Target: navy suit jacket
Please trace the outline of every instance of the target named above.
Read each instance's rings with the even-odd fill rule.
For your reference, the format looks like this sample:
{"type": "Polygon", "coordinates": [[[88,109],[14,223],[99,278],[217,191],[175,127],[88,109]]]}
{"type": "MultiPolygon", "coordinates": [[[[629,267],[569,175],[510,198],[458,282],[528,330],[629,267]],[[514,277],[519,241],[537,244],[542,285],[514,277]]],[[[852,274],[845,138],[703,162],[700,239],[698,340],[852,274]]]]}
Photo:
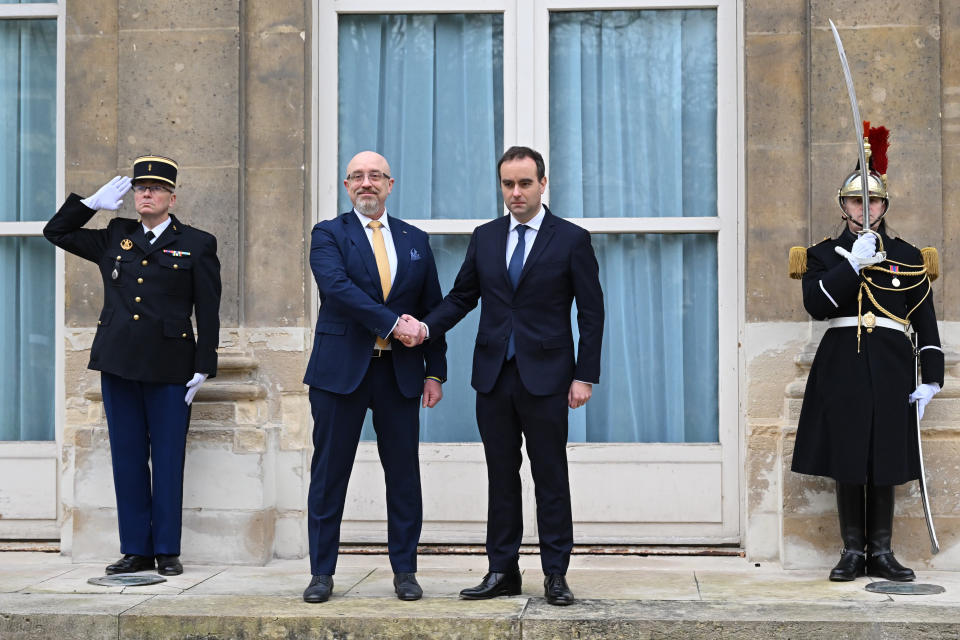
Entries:
{"type": "Polygon", "coordinates": [[[184,384],[197,372],[216,376],[221,282],[216,240],[213,235],[182,223],[172,214],[170,224],[152,245],[147,241],[140,220],[116,217],[111,219],[106,229],[81,228],[97,213],[82,203],[80,195],[72,193],[44,229],[44,236],[56,246],[98,265],[103,280],[104,302],[91,350],[89,368],[140,382],[184,384]],[[191,313],[196,317],[196,338],[191,320],[191,313]]]}
{"type": "MultiPolygon", "coordinates": [[[[387,217],[397,256],[397,270],[388,298],[384,301],[374,254],[365,232],[356,214],[352,211],[315,225],[312,232],[310,263],[319,290],[320,302],[313,348],[304,379],[305,384],[333,393],[348,394],[358,387],[368,369],[377,336],[388,338],[399,315],[406,313],[420,319],[442,299],[436,266],[426,233],[392,216],[387,217]]],[[[392,360],[399,390],[406,398],[417,398],[422,392],[425,375],[446,380],[446,344],[444,340],[431,340],[418,347],[407,348],[397,341],[392,342],[392,360]]]]}
{"type": "Polygon", "coordinates": [[[453,287],[441,304],[423,319],[430,329],[431,340],[441,336],[458,322],[483,299],[473,361],[472,387],[485,394],[493,388],[504,362],[511,327],[515,333],[516,363],[523,385],[532,395],[548,395],[567,392],[573,380],[592,383],[599,382],[604,312],[598,265],[592,246],[589,232],[552,214],[546,207],[545,217],[524,265],[516,291],[510,283],[505,255],[511,216],[504,216],[475,228],[464,261],[453,287]],[[579,344],[575,355],[571,322],[571,306],[575,298],[578,312],[579,344]]]}

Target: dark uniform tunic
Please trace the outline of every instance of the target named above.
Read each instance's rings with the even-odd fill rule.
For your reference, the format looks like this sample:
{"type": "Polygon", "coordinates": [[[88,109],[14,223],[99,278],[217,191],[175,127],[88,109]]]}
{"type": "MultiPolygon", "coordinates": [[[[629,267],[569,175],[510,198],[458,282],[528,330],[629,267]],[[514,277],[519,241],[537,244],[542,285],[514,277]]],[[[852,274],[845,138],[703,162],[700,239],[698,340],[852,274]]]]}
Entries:
{"type": "Polygon", "coordinates": [[[172,215],[170,225],[152,245],[146,240],[141,223],[135,219],[113,218],[106,229],[93,230],[81,228],[97,213],[83,204],[79,195],[72,194],[44,229],[44,237],[60,248],[98,264],[104,284],[104,303],[91,351],[90,368],[135,381],[184,384],[197,372],[216,376],[219,331],[220,265],[216,255],[216,240],[213,235],[181,223],[172,215]],[[191,313],[196,314],[197,330],[196,340],[191,322],[191,313]]]}
{"type": "MultiPolygon", "coordinates": [[[[915,389],[913,348],[906,332],[878,326],[871,332],[861,326],[858,352],[857,326],[829,328],[820,343],[807,381],[793,456],[792,471],[834,478],[839,482],[855,484],[895,485],[919,478],[919,460],[914,409],[907,397],[915,389]]],[[[865,266],[858,275],[845,258],[834,251],[837,246],[850,250],[857,236],[847,229],[836,239],[827,239],[807,250],[807,269],[802,282],[804,306],[817,321],[858,315],[858,297],[864,277],[877,304],[899,318],[909,320],[918,337],[918,347],[937,347],[920,350],[922,382],[944,384],[944,364],[928,276],[904,274],[923,269],[923,259],[920,250],[901,239],[887,237],[881,228],[887,260],[876,267],[900,270],[892,274],[865,266]]],[[[872,312],[878,318],[888,318],[863,291],[861,313],[872,312]]]]}
{"type": "Polygon", "coordinates": [[[186,384],[196,372],[216,376],[221,286],[215,236],[181,223],[174,217],[152,244],[147,240],[140,221],[114,217],[105,230],[82,229],[96,212],[84,205],[76,194],[72,194],[43,230],[46,238],[62,249],[98,264],[104,284],[104,301],[91,351],[89,368],[101,371],[101,385],[110,441],[122,553],[151,557],[157,554],[180,555],[183,471],[190,411],[185,402],[186,384]],[[197,338],[191,322],[191,313],[196,316],[197,338]]]}

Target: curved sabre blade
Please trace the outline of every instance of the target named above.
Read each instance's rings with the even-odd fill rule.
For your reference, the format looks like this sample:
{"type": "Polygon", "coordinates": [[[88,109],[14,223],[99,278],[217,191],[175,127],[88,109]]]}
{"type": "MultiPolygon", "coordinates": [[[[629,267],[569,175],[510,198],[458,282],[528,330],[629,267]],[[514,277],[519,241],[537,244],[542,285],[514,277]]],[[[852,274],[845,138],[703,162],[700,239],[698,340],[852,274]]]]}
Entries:
{"type": "Polygon", "coordinates": [[[830,25],[837,47],[847,87],[853,115],[853,120],[858,146],[860,164],[863,212],[863,230],[870,230],[870,217],[868,175],[869,170],[867,166],[863,137],[863,127],[851,72],[840,36],[833,22],[829,20],[830,25]]]}

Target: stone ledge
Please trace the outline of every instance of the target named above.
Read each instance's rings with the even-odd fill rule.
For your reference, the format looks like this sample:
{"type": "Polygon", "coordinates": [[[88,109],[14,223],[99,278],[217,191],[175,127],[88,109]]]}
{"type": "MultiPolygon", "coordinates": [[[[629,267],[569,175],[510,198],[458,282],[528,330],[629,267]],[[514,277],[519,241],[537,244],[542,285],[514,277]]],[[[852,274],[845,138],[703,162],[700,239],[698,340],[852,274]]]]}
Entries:
{"type": "Polygon", "coordinates": [[[438,638],[498,640],[544,640],[558,638],[722,638],[726,639],[843,637],[848,639],[956,637],[960,630],[960,611],[953,607],[892,602],[792,602],[772,603],[638,600],[582,600],[570,607],[552,607],[539,598],[518,597],[468,603],[454,598],[427,598],[415,603],[404,603],[391,598],[338,598],[321,605],[305,605],[298,596],[158,595],[153,597],[127,594],[63,595],[14,593],[0,595],[0,637],[36,640],[61,637],[154,640],[189,637],[250,639],[255,638],[334,637],[340,640],[438,638]]]}

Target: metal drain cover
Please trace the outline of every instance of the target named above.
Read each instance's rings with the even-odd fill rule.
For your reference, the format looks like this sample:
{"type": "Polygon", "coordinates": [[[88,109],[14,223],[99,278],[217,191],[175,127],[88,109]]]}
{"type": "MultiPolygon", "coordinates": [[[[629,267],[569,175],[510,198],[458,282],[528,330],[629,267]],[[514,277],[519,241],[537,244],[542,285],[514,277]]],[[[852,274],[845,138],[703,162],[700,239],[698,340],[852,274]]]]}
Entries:
{"type": "Polygon", "coordinates": [[[144,574],[129,573],[125,574],[119,574],[100,576],[88,579],[89,584],[104,586],[143,586],[156,584],[166,582],[166,578],[156,574],[144,574]]]}
{"type": "Polygon", "coordinates": [[[931,595],[945,593],[945,588],[939,585],[918,583],[911,583],[886,581],[868,583],[865,588],[868,592],[901,595],[931,595]]]}

